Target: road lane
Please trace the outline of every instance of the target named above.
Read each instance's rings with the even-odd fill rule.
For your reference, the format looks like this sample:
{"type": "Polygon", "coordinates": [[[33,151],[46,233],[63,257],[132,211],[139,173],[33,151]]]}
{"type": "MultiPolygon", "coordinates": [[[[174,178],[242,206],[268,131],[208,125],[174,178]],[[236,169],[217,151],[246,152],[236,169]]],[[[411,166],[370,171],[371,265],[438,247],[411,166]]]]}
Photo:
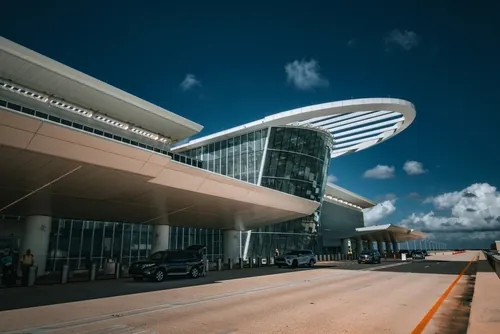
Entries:
{"type": "Polygon", "coordinates": [[[17,310],[0,312],[0,331],[18,330],[31,327],[26,333],[137,333],[291,333],[343,333],[380,332],[409,333],[420,321],[458,274],[470,255],[441,256],[435,255],[425,261],[406,264],[384,263],[379,266],[353,264],[302,271],[282,270],[273,275],[225,280],[212,284],[142,293],[138,294],[17,310]],[[26,312],[30,312],[30,324],[19,322],[26,317],[26,312]]]}

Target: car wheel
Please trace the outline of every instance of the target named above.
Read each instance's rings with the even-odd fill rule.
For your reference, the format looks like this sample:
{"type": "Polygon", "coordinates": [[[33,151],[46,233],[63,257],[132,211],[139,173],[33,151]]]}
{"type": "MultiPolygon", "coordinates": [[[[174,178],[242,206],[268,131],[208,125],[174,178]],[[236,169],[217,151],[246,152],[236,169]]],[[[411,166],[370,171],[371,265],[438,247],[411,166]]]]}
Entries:
{"type": "Polygon", "coordinates": [[[309,267],[313,267],[315,264],[314,260],[311,259],[309,262],[309,267]]]}
{"type": "Polygon", "coordinates": [[[133,280],[138,282],[143,280],[142,277],[134,277],[133,280]]]}
{"type": "Polygon", "coordinates": [[[191,278],[198,278],[200,275],[200,271],[198,267],[194,267],[190,270],[190,274],[189,274],[191,278]]]}
{"type": "Polygon", "coordinates": [[[164,270],[158,270],[155,275],[155,281],[158,282],[162,282],[165,278],[166,275],[165,274],[164,270]]]}
{"type": "Polygon", "coordinates": [[[298,266],[298,260],[294,260],[292,263],[292,268],[297,268],[298,266]]]}

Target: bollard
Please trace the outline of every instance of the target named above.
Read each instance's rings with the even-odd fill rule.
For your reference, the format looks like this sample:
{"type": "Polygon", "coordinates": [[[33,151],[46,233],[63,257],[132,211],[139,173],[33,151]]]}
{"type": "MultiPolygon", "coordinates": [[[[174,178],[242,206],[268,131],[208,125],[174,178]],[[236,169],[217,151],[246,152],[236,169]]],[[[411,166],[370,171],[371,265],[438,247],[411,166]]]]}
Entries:
{"type": "Polygon", "coordinates": [[[217,260],[217,271],[221,271],[222,269],[222,261],[219,257],[217,260]]]}
{"type": "Polygon", "coordinates": [[[28,286],[33,286],[35,283],[37,276],[37,271],[38,267],[36,266],[32,266],[29,268],[28,281],[28,286]]]}
{"type": "Polygon", "coordinates": [[[271,265],[274,265],[275,263],[275,257],[273,256],[271,257],[270,258],[269,264],[271,265]]]}
{"type": "Polygon", "coordinates": [[[121,264],[118,262],[116,262],[115,265],[115,271],[114,275],[115,279],[119,279],[120,278],[121,268],[121,264]]]}
{"type": "Polygon", "coordinates": [[[66,284],[68,280],[69,268],[70,267],[66,264],[64,265],[63,265],[61,273],[61,284],[66,284]]]}
{"type": "Polygon", "coordinates": [[[91,266],[89,273],[89,279],[90,281],[94,281],[96,277],[96,274],[97,266],[94,262],[91,266]]]}
{"type": "Polygon", "coordinates": [[[229,258],[228,261],[228,269],[231,270],[233,269],[233,259],[229,258]]]}
{"type": "Polygon", "coordinates": [[[244,268],[244,262],[243,258],[239,258],[239,268],[242,269],[244,268]]]}

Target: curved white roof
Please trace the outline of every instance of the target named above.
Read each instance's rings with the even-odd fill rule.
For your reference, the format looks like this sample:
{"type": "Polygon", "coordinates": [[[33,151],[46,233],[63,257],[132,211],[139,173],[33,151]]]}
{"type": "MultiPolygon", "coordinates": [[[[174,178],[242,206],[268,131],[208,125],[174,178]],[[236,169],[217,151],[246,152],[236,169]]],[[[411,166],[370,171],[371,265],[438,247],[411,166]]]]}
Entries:
{"type": "Polygon", "coordinates": [[[334,141],[334,148],[331,155],[332,158],[362,150],[386,140],[402,131],[412,123],[416,114],[414,105],[410,102],[401,99],[389,98],[367,98],[325,103],[296,109],[275,114],[262,119],[197,139],[192,140],[187,143],[172,148],[173,151],[182,151],[243,134],[272,126],[306,126],[318,128],[331,133],[334,141]]]}
{"type": "Polygon", "coordinates": [[[85,74],[0,36],[0,78],[11,82],[25,89],[31,89],[44,95],[56,97],[76,106],[94,111],[106,116],[163,136],[175,141],[184,139],[194,135],[201,131],[203,126],[155,105],[85,74]]]}

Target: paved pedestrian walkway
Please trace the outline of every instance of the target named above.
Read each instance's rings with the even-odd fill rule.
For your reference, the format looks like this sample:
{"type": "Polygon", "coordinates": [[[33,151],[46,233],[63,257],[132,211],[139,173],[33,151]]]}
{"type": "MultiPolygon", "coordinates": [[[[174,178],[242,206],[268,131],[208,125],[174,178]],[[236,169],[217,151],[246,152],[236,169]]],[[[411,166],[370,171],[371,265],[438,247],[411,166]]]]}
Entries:
{"type": "Polygon", "coordinates": [[[500,279],[491,267],[486,259],[485,255],[481,252],[479,260],[474,292],[472,300],[468,331],[469,334],[500,333],[500,279]]]}

